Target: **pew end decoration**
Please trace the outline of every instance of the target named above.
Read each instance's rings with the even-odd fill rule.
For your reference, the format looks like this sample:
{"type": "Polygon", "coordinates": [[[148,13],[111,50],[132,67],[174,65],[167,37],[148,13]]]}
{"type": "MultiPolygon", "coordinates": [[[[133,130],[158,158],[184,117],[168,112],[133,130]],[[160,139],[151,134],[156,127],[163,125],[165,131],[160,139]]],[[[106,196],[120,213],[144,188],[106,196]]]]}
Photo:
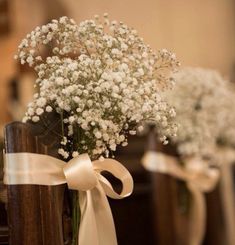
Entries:
{"type": "Polygon", "coordinates": [[[25,37],[19,46],[18,53],[15,57],[23,64],[28,64],[37,74],[35,85],[37,91],[34,95],[34,99],[29,105],[23,122],[32,125],[43,125],[45,129],[51,127],[51,115],[56,119],[52,123],[60,126],[56,134],[60,140],[60,146],[56,149],[59,155],[55,158],[49,155],[33,154],[28,152],[12,153],[6,153],[5,176],[5,184],[10,185],[60,185],[66,183],[74,198],[73,207],[73,235],[72,244],[117,244],[116,237],[111,211],[106,196],[117,199],[123,198],[131,194],[133,187],[133,181],[128,171],[120,163],[113,159],[117,147],[128,145],[128,135],[132,135],[142,130],[144,124],[150,122],[155,124],[159,131],[161,141],[166,144],[167,138],[176,136],[177,126],[174,122],[175,112],[162,97],[162,92],[171,89],[174,84],[173,74],[179,65],[174,54],[164,49],[156,52],[143,42],[142,38],[138,36],[137,31],[120,22],[109,20],[106,13],[103,18],[97,16],[93,19],[84,21],[79,24],[67,17],[62,17],[58,20],[52,20],[49,24],[38,27],[25,37]],[[122,181],[123,191],[118,195],[106,178],[100,173],[107,170],[122,181]],[[16,164],[22,166],[17,169],[16,164]],[[30,173],[35,175],[30,177],[30,173]],[[47,55],[42,54],[46,51],[47,55]]]}
{"type": "Polygon", "coordinates": [[[155,172],[166,174],[185,182],[187,188],[191,194],[192,201],[190,207],[190,227],[189,225],[190,234],[188,244],[201,244],[204,238],[206,219],[206,206],[203,193],[210,192],[217,186],[221,174],[219,169],[234,161],[234,127],[235,123],[233,110],[235,90],[231,83],[222,77],[217,71],[200,68],[188,68],[182,68],[174,77],[177,84],[172,91],[164,93],[165,98],[171,106],[175,108],[177,114],[175,119],[179,126],[177,133],[177,137],[171,138],[168,146],[162,148],[162,152],[148,151],[145,155],[142,161],[146,169],[155,172]],[[175,154],[169,154],[170,151],[175,154]]]}

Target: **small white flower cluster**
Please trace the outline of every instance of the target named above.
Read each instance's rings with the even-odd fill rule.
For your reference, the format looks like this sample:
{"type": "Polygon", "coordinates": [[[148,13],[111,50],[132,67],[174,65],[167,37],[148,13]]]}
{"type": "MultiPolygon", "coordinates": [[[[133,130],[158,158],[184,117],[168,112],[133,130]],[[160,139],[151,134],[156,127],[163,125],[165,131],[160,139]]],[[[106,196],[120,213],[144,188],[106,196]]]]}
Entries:
{"type": "Polygon", "coordinates": [[[178,152],[183,156],[191,156],[196,154],[203,156],[212,157],[214,151],[218,145],[219,141],[225,141],[225,136],[228,143],[231,138],[231,131],[233,131],[233,141],[235,136],[235,132],[234,128],[235,124],[234,107],[235,94],[230,87],[230,83],[226,80],[217,72],[212,70],[199,68],[184,68],[176,74],[175,73],[176,85],[173,91],[167,92],[165,95],[170,105],[174,106],[177,112],[176,120],[179,124],[177,135],[173,140],[176,145],[178,152]]]}
{"type": "Polygon", "coordinates": [[[130,28],[121,22],[114,21],[110,22],[105,13],[103,21],[97,15],[94,20],[86,20],[78,25],[71,19],[63,17],[48,24],[37,28],[25,37],[19,47],[17,57],[23,64],[27,63],[34,68],[38,75],[36,82],[39,92],[35,94],[34,101],[30,103],[24,121],[32,120],[37,123],[45,114],[53,111],[61,115],[64,130],[61,145],[63,146],[58,152],[66,158],[86,152],[93,158],[104,156],[108,157],[110,153],[116,150],[117,145],[127,145],[127,138],[128,134],[134,135],[138,129],[141,130],[143,123],[151,121],[156,124],[160,131],[163,141],[170,135],[175,135],[176,127],[172,120],[176,112],[162,99],[161,92],[171,88],[174,83],[173,75],[179,64],[176,59],[175,55],[164,49],[155,53],[137,34],[136,30],[130,28]],[[44,58],[38,53],[44,45],[51,48],[52,55],[44,58]],[[69,143],[72,150],[68,150],[69,143]]]}

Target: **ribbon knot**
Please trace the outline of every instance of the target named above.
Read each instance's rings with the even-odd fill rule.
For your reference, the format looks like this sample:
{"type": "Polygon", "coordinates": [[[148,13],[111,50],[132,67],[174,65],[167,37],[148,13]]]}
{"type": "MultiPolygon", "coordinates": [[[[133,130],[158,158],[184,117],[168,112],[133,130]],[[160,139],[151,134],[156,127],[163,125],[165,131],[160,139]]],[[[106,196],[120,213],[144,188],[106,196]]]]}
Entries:
{"type": "Polygon", "coordinates": [[[184,159],[185,164],[186,162],[185,171],[187,175],[185,180],[189,180],[187,184],[192,186],[193,185],[197,188],[202,192],[208,192],[214,189],[218,181],[219,175],[219,171],[217,168],[213,168],[209,166],[209,164],[200,158],[198,157],[192,157],[190,158],[184,159]]]}
{"type": "Polygon", "coordinates": [[[70,189],[79,191],[79,202],[81,213],[81,217],[79,231],[79,237],[78,241],[79,245],[117,245],[117,241],[114,223],[111,210],[106,195],[114,199],[121,199],[130,195],[133,190],[133,180],[127,169],[120,163],[113,159],[106,159],[102,161],[91,161],[88,154],[83,154],[71,160],[67,163],[51,156],[31,153],[10,153],[5,154],[4,173],[4,183],[8,185],[21,184],[52,185],[58,185],[66,183],[70,189]],[[116,193],[110,183],[105,177],[101,175],[102,171],[108,171],[122,182],[122,190],[121,194],[116,193]]]}
{"type": "Polygon", "coordinates": [[[93,169],[92,163],[88,155],[89,154],[81,154],[80,156],[72,159],[65,165],[64,164],[63,170],[66,180],[69,189],[81,191],[85,191],[93,189],[97,184],[97,177],[93,169]]]}

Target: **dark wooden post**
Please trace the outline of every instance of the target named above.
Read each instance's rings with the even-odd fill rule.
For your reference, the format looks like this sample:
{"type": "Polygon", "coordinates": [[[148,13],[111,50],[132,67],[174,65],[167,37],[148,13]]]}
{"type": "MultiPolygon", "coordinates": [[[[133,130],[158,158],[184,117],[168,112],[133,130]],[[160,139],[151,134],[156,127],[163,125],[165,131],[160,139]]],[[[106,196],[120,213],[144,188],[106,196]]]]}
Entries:
{"type": "MultiPolygon", "coordinates": [[[[62,216],[63,208],[63,201],[65,185],[55,186],[27,185],[7,185],[8,195],[8,214],[9,236],[9,245],[64,245],[63,232],[62,216]]],[[[52,128],[47,130],[43,127],[18,122],[14,122],[6,126],[5,133],[5,147],[6,153],[25,152],[48,154],[56,157],[57,155],[55,146],[58,144],[58,139],[53,132],[52,128]]]]}
{"type": "MultiPolygon", "coordinates": [[[[8,243],[8,231],[7,220],[6,207],[6,203],[7,197],[6,188],[3,183],[3,155],[1,150],[0,155],[0,245],[7,245],[8,243]]],[[[4,148],[3,147],[2,142],[0,142],[0,149],[4,148]]]]}
{"type": "MultiPolygon", "coordinates": [[[[188,245],[190,237],[189,236],[189,210],[191,206],[190,202],[190,193],[187,193],[187,189],[184,189],[184,183],[174,178],[164,174],[158,173],[152,173],[153,202],[155,217],[155,226],[157,242],[158,245],[188,245]],[[185,192],[187,201],[187,210],[182,210],[181,205],[182,191],[185,192]]],[[[205,236],[203,244],[208,245],[212,244],[217,245],[227,244],[225,233],[225,227],[222,204],[221,203],[221,197],[219,183],[216,188],[211,193],[205,193],[206,207],[206,227],[205,236]]],[[[150,130],[148,142],[148,150],[156,151],[156,150],[164,152],[170,155],[177,155],[173,148],[169,147],[164,147],[156,142],[156,135],[150,130]]]]}
{"type": "Polygon", "coordinates": [[[220,185],[218,184],[215,189],[211,192],[205,195],[207,207],[207,217],[206,230],[204,243],[205,245],[209,245],[211,244],[216,245],[227,244],[226,237],[226,233],[225,229],[226,229],[224,220],[223,211],[221,200],[221,194],[220,185]]]}
{"type": "MultiPolygon", "coordinates": [[[[188,245],[188,232],[189,234],[188,225],[188,214],[186,210],[182,210],[180,201],[181,190],[186,191],[182,187],[183,183],[168,175],[159,173],[151,173],[153,202],[154,216],[157,245],[188,245]]],[[[156,136],[154,132],[153,133],[154,128],[152,128],[149,133],[147,150],[156,151],[163,151],[162,144],[156,143],[156,136]]],[[[170,150],[167,154],[175,154],[171,149],[167,149],[170,150]]]]}

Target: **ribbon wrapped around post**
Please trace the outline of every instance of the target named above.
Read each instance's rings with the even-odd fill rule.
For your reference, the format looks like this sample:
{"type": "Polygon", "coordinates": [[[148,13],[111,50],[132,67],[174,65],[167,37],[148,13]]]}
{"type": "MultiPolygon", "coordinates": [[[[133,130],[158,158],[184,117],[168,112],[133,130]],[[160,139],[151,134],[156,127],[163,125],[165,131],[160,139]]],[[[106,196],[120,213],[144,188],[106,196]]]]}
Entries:
{"type": "Polygon", "coordinates": [[[221,179],[220,184],[221,194],[221,198],[223,207],[226,230],[226,234],[227,238],[226,244],[230,245],[234,245],[235,243],[235,232],[234,234],[235,226],[235,202],[234,187],[234,183],[232,167],[235,163],[235,151],[233,148],[229,147],[221,147],[216,149],[215,158],[220,168],[221,172],[221,179]]]}
{"type": "Polygon", "coordinates": [[[117,241],[114,223],[111,210],[106,195],[114,199],[121,199],[130,195],[133,190],[133,180],[127,169],[120,163],[113,159],[106,159],[102,161],[97,160],[92,162],[87,154],[82,154],[71,160],[67,163],[56,158],[46,155],[30,153],[5,153],[4,176],[4,183],[7,185],[33,184],[40,185],[58,185],[68,183],[68,188],[79,191],[79,203],[81,211],[81,218],[79,230],[79,236],[78,241],[79,245],[116,245],[117,241]],[[121,194],[119,194],[114,191],[111,184],[105,177],[101,175],[101,171],[108,171],[121,181],[123,186],[121,194]]]}
{"type": "Polygon", "coordinates": [[[215,187],[218,181],[219,177],[219,170],[214,168],[210,168],[202,159],[198,158],[190,158],[185,161],[186,165],[185,168],[181,167],[177,158],[172,156],[166,155],[162,153],[153,151],[147,151],[143,157],[142,163],[146,170],[153,172],[163,173],[184,181],[186,182],[188,188],[192,195],[193,201],[193,205],[191,210],[190,219],[190,238],[189,245],[201,245],[203,240],[205,231],[206,211],[205,199],[203,193],[212,191],[215,187]]]}

